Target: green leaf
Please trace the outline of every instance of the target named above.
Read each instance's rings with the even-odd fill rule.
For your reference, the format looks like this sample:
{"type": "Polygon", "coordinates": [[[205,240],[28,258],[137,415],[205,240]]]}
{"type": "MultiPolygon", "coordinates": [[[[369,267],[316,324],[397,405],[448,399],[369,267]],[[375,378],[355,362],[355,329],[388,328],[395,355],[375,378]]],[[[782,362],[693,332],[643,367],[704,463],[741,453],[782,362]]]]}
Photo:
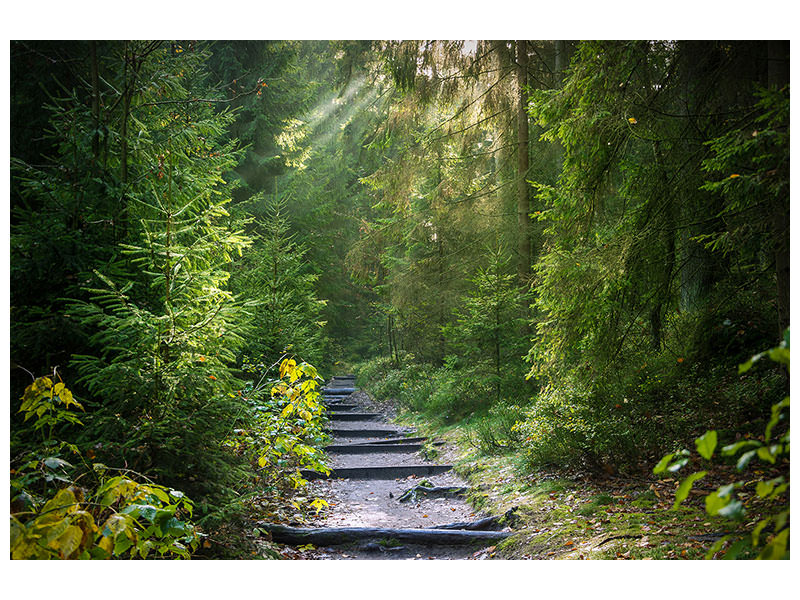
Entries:
{"type": "Polygon", "coordinates": [[[149,491],[160,501],[164,503],[170,503],[170,497],[164,489],[159,486],[148,486],[149,491]]]}
{"type": "Polygon", "coordinates": [[[667,470],[671,472],[676,472],[688,463],[689,458],[681,458],[670,465],[667,470]]]}
{"type": "Polygon", "coordinates": [[[718,510],[717,515],[737,520],[741,520],[745,515],[744,506],[742,502],[734,499],[730,501],[727,505],[718,510]]]}
{"type": "Polygon", "coordinates": [[[732,498],[721,495],[718,490],[711,493],[705,498],[705,506],[707,514],[711,516],[716,516],[720,511],[722,509],[730,503],[731,499],[732,498]]]}
{"type": "Polygon", "coordinates": [[[727,540],[731,538],[731,535],[726,535],[713,544],[706,553],[704,559],[708,560],[712,559],[715,554],[721,549],[727,540]]]}
{"type": "Polygon", "coordinates": [[[42,463],[49,468],[54,470],[58,468],[72,467],[72,465],[67,461],[57,457],[47,457],[42,460],[42,463]]]}
{"type": "Polygon", "coordinates": [[[788,543],[789,535],[789,529],[787,528],[782,531],[774,537],[772,541],[764,548],[758,558],[760,560],[771,560],[782,559],[786,554],[786,547],[788,543]]]}
{"type": "Polygon", "coordinates": [[[785,526],[789,518],[790,510],[787,508],[786,510],[782,511],[773,517],[775,524],[775,531],[781,531],[785,526]]]}
{"type": "Polygon", "coordinates": [[[738,453],[741,449],[746,448],[753,447],[757,447],[761,445],[760,441],[752,440],[745,440],[737,442],[724,446],[719,453],[723,456],[732,456],[738,453]]]}
{"type": "Polygon", "coordinates": [[[676,499],[673,508],[677,508],[687,497],[694,483],[698,480],[704,477],[707,473],[707,471],[700,471],[690,475],[683,480],[676,491],[676,499]]]}
{"type": "Polygon", "coordinates": [[[56,511],[56,514],[62,514],[62,512],[71,512],[77,510],[77,501],[73,492],[68,489],[61,489],[56,493],[54,497],[47,502],[42,509],[42,513],[47,513],[52,511],[56,511]]]}
{"type": "Polygon", "coordinates": [[[166,521],[162,527],[164,534],[178,537],[190,532],[191,528],[185,523],[174,517],[166,521]]]}
{"type": "Polygon", "coordinates": [[[777,445],[773,445],[768,447],[764,445],[757,450],[757,454],[760,459],[771,464],[775,464],[776,460],[776,457],[779,452],[780,447],[777,445]]]}
{"type": "Polygon", "coordinates": [[[786,348],[778,347],[772,349],[768,351],[769,357],[774,361],[787,366],[790,364],[790,351],[786,348]]]}
{"type": "Polygon", "coordinates": [[[765,441],[769,441],[771,438],[772,430],[782,418],[782,412],[784,408],[789,408],[790,404],[790,398],[786,397],[780,402],[773,405],[771,409],[771,418],[765,429],[765,441]]]}
{"type": "Polygon", "coordinates": [[[767,518],[760,521],[753,530],[751,535],[752,537],[752,545],[754,548],[758,545],[760,537],[761,531],[768,525],[772,518],[767,518]]]}
{"type": "Polygon", "coordinates": [[[118,536],[115,543],[113,553],[117,556],[121,556],[133,545],[133,541],[126,535],[122,536],[118,536]]]}
{"type": "Polygon", "coordinates": [[[703,458],[710,460],[713,454],[717,444],[717,432],[714,430],[708,430],[704,435],[696,439],[695,442],[698,452],[703,458]]]}
{"type": "Polygon", "coordinates": [[[744,453],[739,459],[736,466],[738,470],[743,470],[749,463],[756,454],[756,450],[751,450],[744,453]]]}
{"type": "Polygon", "coordinates": [[[665,455],[653,469],[653,474],[659,474],[665,471],[670,462],[675,455],[675,453],[671,453],[666,455],[665,455]]]}
{"type": "Polygon", "coordinates": [[[69,558],[79,549],[83,536],[83,531],[78,527],[70,524],[59,537],[47,545],[59,553],[60,558],[65,559],[69,558]]]}
{"type": "Polygon", "coordinates": [[[762,498],[767,496],[772,493],[776,485],[783,482],[784,478],[783,477],[779,477],[774,479],[766,481],[761,481],[757,482],[756,491],[757,495],[762,498]]]}
{"type": "Polygon", "coordinates": [[[152,523],[156,516],[158,509],[157,507],[151,505],[141,504],[132,504],[119,511],[124,514],[129,514],[134,518],[141,517],[152,523]]]}
{"type": "Polygon", "coordinates": [[[760,353],[753,356],[745,362],[740,364],[738,368],[738,372],[740,375],[745,373],[751,369],[754,364],[760,360],[764,353],[760,353]]]}
{"type": "Polygon", "coordinates": [[[742,539],[732,544],[726,552],[723,557],[723,559],[728,560],[732,560],[736,559],[741,552],[746,548],[748,544],[746,540],[742,539]]]}

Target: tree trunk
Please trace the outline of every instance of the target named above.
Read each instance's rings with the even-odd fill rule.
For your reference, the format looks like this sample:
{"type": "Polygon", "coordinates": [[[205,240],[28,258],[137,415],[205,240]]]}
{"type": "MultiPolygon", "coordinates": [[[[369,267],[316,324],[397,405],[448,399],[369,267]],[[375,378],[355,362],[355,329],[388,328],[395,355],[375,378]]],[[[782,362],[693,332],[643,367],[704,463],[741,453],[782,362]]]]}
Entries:
{"type": "Polygon", "coordinates": [[[555,47],[554,66],[554,83],[556,88],[561,88],[563,81],[564,73],[568,63],[569,58],[567,48],[567,42],[563,40],[556,40],[554,43],[555,47]]]}
{"type": "MultiPolygon", "coordinates": [[[[789,198],[785,195],[775,199],[772,215],[772,232],[775,248],[775,266],[776,274],[778,315],[780,334],[789,324],[789,312],[790,308],[789,285],[789,198]]],[[[768,83],[770,88],[781,89],[789,83],[789,41],[768,41],[768,83]]]]}
{"type": "Polygon", "coordinates": [[[97,58],[97,41],[90,41],[89,43],[91,70],[91,108],[94,130],[92,138],[92,145],[93,167],[95,173],[97,173],[100,147],[99,133],[100,129],[100,113],[99,72],[97,58]]]}
{"type": "MultiPolygon", "coordinates": [[[[531,269],[530,209],[530,201],[529,186],[526,179],[529,167],[528,145],[529,137],[529,125],[527,109],[527,71],[528,65],[527,44],[526,40],[517,40],[516,45],[516,64],[518,91],[517,106],[517,188],[518,246],[518,257],[517,268],[519,283],[522,288],[526,288],[529,284],[531,269]]],[[[524,312],[527,316],[527,306],[524,312]]]]}

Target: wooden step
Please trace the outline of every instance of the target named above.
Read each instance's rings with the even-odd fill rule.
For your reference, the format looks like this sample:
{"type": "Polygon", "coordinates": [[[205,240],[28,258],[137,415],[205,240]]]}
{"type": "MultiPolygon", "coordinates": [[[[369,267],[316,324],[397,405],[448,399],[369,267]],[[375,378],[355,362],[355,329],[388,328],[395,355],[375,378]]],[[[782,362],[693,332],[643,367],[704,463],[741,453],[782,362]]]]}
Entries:
{"type": "Polygon", "coordinates": [[[452,465],[426,465],[375,466],[354,467],[333,469],[329,475],[324,474],[309,470],[301,470],[301,476],[306,479],[331,479],[336,478],[381,480],[403,478],[411,476],[431,476],[446,472],[452,469],[452,465]]]}
{"type": "Polygon", "coordinates": [[[353,387],[326,387],[321,390],[323,397],[331,395],[338,396],[345,395],[349,395],[355,392],[357,390],[353,387]]]}
{"type": "Polygon", "coordinates": [[[435,529],[391,528],[369,528],[355,527],[333,528],[298,528],[268,523],[259,523],[259,528],[269,532],[275,542],[294,545],[309,544],[320,546],[327,546],[367,540],[396,540],[400,542],[430,545],[438,544],[449,545],[463,545],[494,542],[498,542],[510,536],[512,532],[435,529]]]}
{"type": "Polygon", "coordinates": [[[363,437],[386,438],[393,438],[402,437],[404,434],[400,431],[388,429],[348,429],[336,428],[334,427],[329,430],[332,436],[337,437],[363,437]]]}
{"type": "Polygon", "coordinates": [[[328,411],[328,417],[333,421],[373,421],[380,420],[383,416],[379,413],[369,413],[328,411]]]}
{"type": "MultiPolygon", "coordinates": [[[[381,440],[357,442],[353,442],[348,445],[371,445],[376,444],[380,445],[389,444],[414,444],[423,442],[427,440],[427,437],[401,437],[399,438],[394,438],[385,440],[381,440]]],[[[434,445],[440,445],[444,443],[443,442],[433,442],[434,445]]]]}
{"type": "Polygon", "coordinates": [[[417,452],[424,447],[420,444],[380,443],[363,443],[361,444],[338,444],[330,445],[324,448],[325,452],[336,454],[358,454],[381,453],[404,453],[417,452]]]}
{"type": "Polygon", "coordinates": [[[359,406],[355,404],[341,403],[340,402],[326,403],[324,401],[325,406],[330,409],[334,409],[337,411],[348,411],[357,409],[359,406]]]}

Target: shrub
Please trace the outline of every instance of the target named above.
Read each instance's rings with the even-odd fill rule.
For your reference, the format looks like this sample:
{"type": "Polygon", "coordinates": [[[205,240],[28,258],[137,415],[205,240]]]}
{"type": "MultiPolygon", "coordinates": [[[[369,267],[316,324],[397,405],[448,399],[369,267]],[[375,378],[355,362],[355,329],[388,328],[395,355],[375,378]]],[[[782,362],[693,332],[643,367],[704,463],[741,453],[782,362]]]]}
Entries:
{"type": "Polygon", "coordinates": [[[10,549],[12,559],[81,559],[166,557],[189,558],[199,545],[202,535],[191,522],[194,503],[180,491],[156,484],[126,469],[114,469],[103,464],[90,462],[94,454],[91,450],[83,453],[73,444],[53,439],[53,426],[61,422],[80,423],[69,410],[82,407],[63,382],[54,383],[49,377],[39,377],[25,391],[19,411],[25,413],[25,421],[34,416],[33,430],[43,432],[44,438],[41,445],[12,459],[11,480],[10,549]],[[82,462],[77,468],[61,456],[66,452],[82,462]]]}
{"type": "MultiPolygon", "coordinates": [[[[769,479],[762,477],[747,481],[739,481],[718,487],[715,491],[705,496],[705,508],[708,515],[743,521],[747,510],[745,503],[736,498],[736,490],[755,486],[755,495],[767,505],[765,509],[766,517],[759,520],[747,535],[733,534],[725,535],[712,546],[707,553],[706,558],[712,558],[719,552],[724,552],[726,558],[735,558],[749,546],[760,550],[759,559],[775,559],[788,558],[790,508],[788,503],[789,493],[789,457],[790,435],[788,423],[790,400],[788,396],[772,406],[769,420],[761,437],[756,439],[745,439],[722,447],[719,455],[736,459],[736,469],[743,472],[755,458],[767,464],[785,467],[785,474],[769,479]],[[730,542],[730,546],[725,551],[724,546],[730,542]]],[[[790,356],[788,328],[784,340],[778,347],[754,356],[739,367],[740,374],[749,371],[755,363],[765,356],[789,368],[790,356]]],[[[679,452],[668,454],[652,469],[655,474],[676,472],[689,462],[690,451],[684,449],[679,452]]],[[[707,461],[711,460],[718,445],[719,438],[717,430],[709,430],[694,441],[698,454],[707,461]]],[[[678,487],[674,506],[678,507],[687,498],[694,483],[706,476],[707,471],[698,471],[687,476],[678,487]]]]}

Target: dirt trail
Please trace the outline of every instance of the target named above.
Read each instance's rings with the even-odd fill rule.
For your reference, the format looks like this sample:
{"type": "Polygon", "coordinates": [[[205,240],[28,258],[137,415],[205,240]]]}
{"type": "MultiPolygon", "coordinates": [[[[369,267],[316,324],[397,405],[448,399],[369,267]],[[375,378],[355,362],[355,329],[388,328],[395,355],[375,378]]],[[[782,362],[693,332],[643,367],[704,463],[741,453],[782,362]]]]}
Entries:
{"type": "MultiPolygon", "coordinates": [[[[382,412],[365,393],[353,390],[353,378],[333,378],[323,392],[328,407],[334,434],[330,454],[333,471],[330,477],[311,481],[312,493],[328,502],[330,506],[301,533],[318,528],[359,528],[354,532],[361,536],[365,527],[394,530],[354,541],[318,547],[315,555],[321,559],[460,559],[473,558],[481,554],[481,549],[498,542],[489,540],[480,540],[469,543],[439,544],[431,540],[419,544],[417,539],[402,542],[397,539],[407,529],[416,530],[406,535],[413,538],[439,526],[476,521],[480,518],[459,494],[431,498],[422,493],[410,500],[400,501],[404,493],[418,485],[455,488],[466,487],[466,483],[448,468],[425,459],[420,450],[420,441],[413,430],[388,423],[389,415],[382,412]],[[342,414],[368,415],[365,420],[352,416],[336,417],[342,414]],[[427,475],[430,470],[445,470],[439,474],[427,475]],[[342,474],[354,474],[347,477],[336,477],[342,474]]],[[[465,536],[470,534],[458,526],[455,533],[465,536]]],[[[503,535],[495,532],[483,534],[472,532],[476,535],[503,535]]]]}

